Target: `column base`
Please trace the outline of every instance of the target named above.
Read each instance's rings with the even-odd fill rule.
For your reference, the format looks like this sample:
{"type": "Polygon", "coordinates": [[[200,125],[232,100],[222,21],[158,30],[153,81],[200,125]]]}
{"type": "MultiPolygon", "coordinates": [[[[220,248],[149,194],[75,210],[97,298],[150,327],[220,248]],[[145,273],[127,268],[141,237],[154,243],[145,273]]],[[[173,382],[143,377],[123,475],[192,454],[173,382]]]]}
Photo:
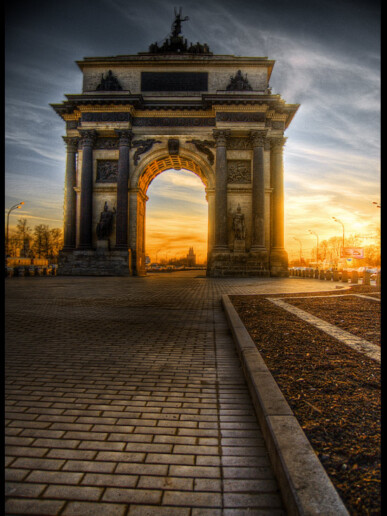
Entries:
{"type": "Polygon", "coordinates": [[[273,277],[289,277],[288,262],[288,254],[284,248],[272,248],[270,252],[270,275],[273,277]]]}

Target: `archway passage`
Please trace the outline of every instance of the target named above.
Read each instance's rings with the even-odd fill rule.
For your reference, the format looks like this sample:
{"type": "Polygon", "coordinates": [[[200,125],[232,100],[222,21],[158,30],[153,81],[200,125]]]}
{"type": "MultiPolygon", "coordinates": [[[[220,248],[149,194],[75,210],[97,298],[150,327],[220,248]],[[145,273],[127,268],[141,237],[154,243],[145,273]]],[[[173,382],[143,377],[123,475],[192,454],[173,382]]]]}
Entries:
{"type": "MultiPolygon", "coordinates": [[[[213,182],[213,178],[209,177],[210,172],[202,167],[199,160],[196,160],[185,154],[173,155],[168,155],[164,154],[157,157],[145,166],[137,178],[132,184],[130,219],[131,231],[130,245],[132,250],[132,270],[135,275],[146,275],[146,244],[145,240],[146,204],[148,200],[147,192],[150,184],[158,175],[168,170],[174,170],[178,171],[183,170],[191,172],[197,176],[205,187],[206,195],[206,199],[208,202],[208,212],[207,248],[206,255],[211,249],[213,236],[213,190],[211,186],[213,182]]],[[[203,262],[207,260],[207,256],[202,259],[203,262]]],[[[169,203],[174,202],[170,198],[169,203]]]]}
{"type": "Polygon", "coordinates": [[[186,265],[193,266],[205,265],[207,261],[208,235],[208,207],[203,183],[197,175],[184,169],[178,170],[169,169],[160,174],[150,185],[147,192],[148,199],[146,209],[145,238],[145,253],[155,268],[157,264],[175,267],[186,265]]]}
{"type": "Polygon", "coordinates": [[[169,169],[179,170],[183,169],[194,172],[202,181],[205,186],[208,187],[208,182],[206,177],[199,165],[194,161],[188,158],[177,155],[170,155],[156,159],[149,164],[144,170],[138,182],[138,187],[146,194],[149,185],[157,175],[169,169]]]}

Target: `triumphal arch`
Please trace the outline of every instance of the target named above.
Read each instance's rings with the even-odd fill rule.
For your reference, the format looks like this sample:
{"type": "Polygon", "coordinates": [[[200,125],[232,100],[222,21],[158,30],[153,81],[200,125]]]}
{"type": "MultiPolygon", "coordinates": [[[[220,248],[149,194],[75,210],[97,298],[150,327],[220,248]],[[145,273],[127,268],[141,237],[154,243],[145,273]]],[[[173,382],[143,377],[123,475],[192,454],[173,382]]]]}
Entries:
{"type": "Polygon", "coordinates": [[[64,247],[60,254],[58,273],[65,275],[145,275],[145,218],[148,186],[157,175],[168,169],[188,170],[198,175],[204,184],[208,203],[208,254],[207,275],[212,276],[286,276],[288,261],[284,245],[284,205],[283,164],[284,132],[298,109],[298,105],[288,104],[277,94],[272,94],[268,83],[275,63],[266,57],[238,57],[231,55],[213,55],[207,44],[189,43],[182,35],[182,22],[188,20],[179,13],[175,14],[170,36],[161,44],[152,43],[147,52],[109,57],[87,57],[77,63],[83,74],[83,93],[66,95],[66,101],[51,105],[66,123],[65,143],[67,147],[64,212],[64,247]]]}

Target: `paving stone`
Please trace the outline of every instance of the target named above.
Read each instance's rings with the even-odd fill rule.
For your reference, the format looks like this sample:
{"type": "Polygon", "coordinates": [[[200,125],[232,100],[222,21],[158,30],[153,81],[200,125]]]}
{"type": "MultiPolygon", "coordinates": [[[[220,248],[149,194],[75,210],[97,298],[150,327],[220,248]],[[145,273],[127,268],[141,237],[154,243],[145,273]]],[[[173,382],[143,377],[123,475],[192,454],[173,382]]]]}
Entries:
{"type": "Polygon", "coordinates": [[[62,513],[63,516],[122,516],[126,515],[127,511],[127,505],[121,504],[108,503],[77,502],[73,501],[68,503],[65,509],[62,513]]]}
{"type": "MultiPolygon", "coordinates": [[[[75,277],[22,278],[6,280],[6,390],[7,414],[5,422],[7,439],[6,474],[9,482],[30,491],[29,499],[13,495],[6,501],[8,514],[72,514],[202,516],[221,514],[221,479],[224,478],[224,499],[231,503],[246,503],[247,497],[261,494],[279,497],[272,471],[267,462],[266,450],[232,338],[220,304],[221,294],[290,292],[299,289],[299,284],[289,279],[272,281],[266,278],[222,279],[200,277],[193,271],[141,278],[75,277]],[[20,307],[20,298],[34,301],[20,307]],[[48,486],[38,495],[41,485],[48,486]]],[[[224,508],[224,515],[244,514],[245,506],[224,508]]],[[[302,289],[316,290],[315,281],[304,280],[302,289]]],[[[257,510],[263,516],[266,508],[251,508],[250,516],[257,510]]],[[[281,514],[273,501],[270,514],[281,514]]]]}
{"type": "Polygon", "coordinates": [[[65,504],[65,501],[48,500],[34,499],[24,499],[10,498],[5,501],[5,513],[11,515],[15,514],[28,515],[28,514],[35,515],[46,515],[50,516],[58,514],[65,504]]]}
{"type": "Polygon", "coordinates": [[[68,485],[64,486],[60,485],[50,485],[43,494],[44,498],[59,499],[78,500],[95,501],[99,499],[103,491],[103,488],[96,487],[78,486],[72,486],[68,485]]]}
{"type": "Polygon", "coordinates": [[[132,489],[118,488],[107,488],[103,496],[102,501],[132,503],[136,504],[141,503],[145,503],[158,504],[161,502],[162,494],[161,490],[132,489]]]}

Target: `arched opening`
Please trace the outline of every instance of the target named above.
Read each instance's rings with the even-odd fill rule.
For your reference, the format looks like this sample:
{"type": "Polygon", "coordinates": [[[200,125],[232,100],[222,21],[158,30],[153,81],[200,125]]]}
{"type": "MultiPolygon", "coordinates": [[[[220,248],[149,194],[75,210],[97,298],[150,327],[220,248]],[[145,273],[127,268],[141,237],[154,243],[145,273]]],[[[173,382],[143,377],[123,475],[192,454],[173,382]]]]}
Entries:
{"type": "Polygon", "coordinates": [[[145,245],[146,265],[150,266],[150,270],[156,270],[160,267],[178,268],[185,266],[193,266],[206,265],[207,261],[208,233],[208,209],[204,185],[198,176],[184,169],[179,170],[169,169],[160,174],[149,186],[147,193],[145,232],[145,245]]]}
{"type": "Polygon", "coordinates": [[[191,247],[198,263],[206,264],[213,242],[213,201],[214,195],[212,171],[204,170],[200,164],[189,156],[169,155],[154,159],[146,164],[132,185],[130,219],[135,226],[132,231],[136,238],[131,243],[132,253],[135,248],[133,260],[133,272],[137,275],[145,275],[147,263],[171,262],[175,264],[187,256],[191,247]],[[162,175],[157,181],[153,182],[161,173],[162,175]]]}

